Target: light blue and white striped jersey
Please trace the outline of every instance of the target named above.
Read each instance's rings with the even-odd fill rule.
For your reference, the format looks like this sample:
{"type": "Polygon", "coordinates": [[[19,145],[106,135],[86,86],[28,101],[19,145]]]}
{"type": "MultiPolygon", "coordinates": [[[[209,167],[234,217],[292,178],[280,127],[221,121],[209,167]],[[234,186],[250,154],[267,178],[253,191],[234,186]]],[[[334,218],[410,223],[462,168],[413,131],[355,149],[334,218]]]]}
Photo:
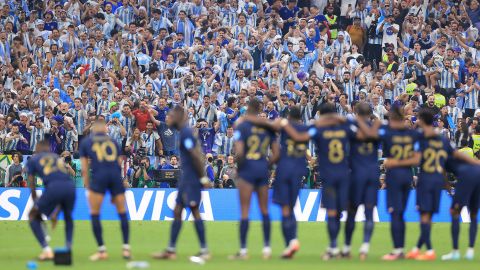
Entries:
{"type": "Polygon", "coordinates": [[[45,129],[44,127],[40,128],[33,126],[31,130],[29,132],[31,133],[30,138],[30,151],[35,151],[36,147],[36,144],[41,141],[44,140],[45,136],[45,129]]]}
{"type": "Polygon", "coordinates": [[[74,146],[75,142],[78,142],[78,135],[76,130],[75,129],[71,129],[69,130],[65,130],[65,131],[64,150],[67,151],[72,152],[70,153],[74,152],[75,148],[74,146]]]}
{"type": "Polygon", "coordinates": [[[83,109],[77,110],[75,108],[71,108],[69,112],[73,117],[73,122],[74,120],[76,130],[78,131],[78,135],[83,135],[83,131],[85,128],[87,122],[88,116],[87,111],[83,109]]]}
{"type": "MultiPolygon", "coordinates": [[[[427,51],[426,50],[422,50],[419,52],[412,50],[410,50],[409,54],[414,56],[415,60],[421,64],[423,64],[423,61],[426,55],[427,55],[427,51]]],[[[424,75],[422,70],[418,68],[415,69],[415,71],[418,78],[418,76],[422,76],[424,75]]]]}
{"type": "Polygon", "coordinates": [[[356,96],[356,89],[355,82],[350,80],[348,82],[344,82],[342,83],[344,90],[344,94],[345,92],[348,96],[348,104],[350,104],[355,100],[356,96]]]}
{"type": "Polygon", "coordinates": [[[85,75],[87,75],[87,76],[95,72],[97,68],[103,67],[100,61],[94,57],[91,58],[85,57],[82,59],[82,64],[85,65],[89,64],[89,68],[85,71],[85,75]]]}
{"type": "Polygon", "coordinates": [[[233,135],[232,137],[228,137],[226,134],[222,134],[221,139],[221,146],[220,146],[218,154],[219,154],[227,156],[232,155],[234,142],[233,135]]]}
{"type": "Polygon", "coordinates": [[[125,117],[127,116],[123,115],[122,116],[120,119],[120,121],[123,127],[125,128],[126,132],[126,137],[129,138],[133,135],[134,120],[133,116],[125,117]]]}
{"type": "MultiPolygon", "coordinates": [[[[471,92],[467,93],[465,93],[466,101],[465,99],[465,104],[464,108],[467,109],[478,109],[478,90],[477,90],[474,88],[471,92]]],[[[468,85],[464,85],[464,87],[465,91],[469,89],[468,85]]]]}
{"type": "Polygon", "coordinates": [[[13,138],[15,135],[11,132],[7,134],[5,140],[5,146],[4,150],[7,151],[17,150],[16,149],[17,145],[19,141],[23,138],[23,135],[19,133],[17,135],[19,135],[19,138],[17,138],[13,139],[8,142],[6,140],[9,138],[13,138]]]}
{"type": "Polygon", "coordinates": [[[156,152],[156,141],[160,139],[160,137],[156,131],[151,132],[153,133],[148,134],[145,132],[144,131],[141,135],[141,137],[145,144],[147,156],[154,156],[156,152]]]}
{"type": "Polygon", "coordinates": [[[408,79],[404,79],[402,80],[398,80],[394,87],[392,100],[395,100],[395,98],[400,96],[401,94],[406,92],[406,87],[408,83],[408,79]]]}
{"type": "Polygon", "coordinates": [[[118,17],[124,24],[129,25],[134,19],[134,11],[132,7],[130,6],[124,7],[126,6],[121,6],[116,9],[115,14],[119,16],[118,17]]]}
{"type": "Polygon", "coordinates": [[[121,129],[119,125],[115,125],[112,124],[108,125],[108,133],[109,137],[111,137],[117,144],[118,145],[122,145],[123,136],[121,134],[120,129],[121,129]]]}
{"type": "Polygon", "coordinates": [[[179,19],[175,22],[176,28],[176,32],[179,33],[183,33],[184,37],[184,41],[186,46],[192,46],[194,39],[194,35],[195,27],[189,19],[188,18],[183,21],[179,19]]]}
{"type": "Polygon", "coordinates": [[[455,79],[453,73],[450,72],[446,69],[442,69],[442,70],[440,73],[440,79],[439,84],[440,88],[448,89],[455,88],[455,79]]]}
{"type": "Polygon", "coordinates": [[[249,25],[241,26],[237,25],[232,28],[232,33],[234,37],[234,39],[238,39],[238,35],[241,33],[243,33],[244,34],[246,38],[248,38],[250,34],[250,27],[249,25]]]}
{"type": "Polygon", "coordinates": [[[97,115],[105,114],[109,112],[108,108],[109,102],[109,100],[107,100],[99,99],[97,102],[97,115]]]}

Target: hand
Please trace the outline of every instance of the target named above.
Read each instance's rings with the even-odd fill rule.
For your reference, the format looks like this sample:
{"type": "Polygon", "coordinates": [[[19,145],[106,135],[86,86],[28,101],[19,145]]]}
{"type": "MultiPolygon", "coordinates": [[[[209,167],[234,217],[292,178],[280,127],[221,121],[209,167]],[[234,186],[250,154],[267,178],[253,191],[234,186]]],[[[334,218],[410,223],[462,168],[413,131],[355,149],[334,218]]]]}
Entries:
{"type": "Polygon", "coordinates": [[[204,188],[208,188],[211,187],[211,183],[210,179],[206,176],[202,176],[204,177],[201,177],[200,182],[203,186],[204,188]]]}

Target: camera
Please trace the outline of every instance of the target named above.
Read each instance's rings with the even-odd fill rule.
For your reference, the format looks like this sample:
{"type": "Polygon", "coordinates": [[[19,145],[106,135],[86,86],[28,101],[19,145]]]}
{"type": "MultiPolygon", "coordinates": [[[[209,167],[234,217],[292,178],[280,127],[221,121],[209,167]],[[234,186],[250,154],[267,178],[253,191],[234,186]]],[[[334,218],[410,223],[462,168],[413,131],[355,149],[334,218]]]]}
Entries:
{"type": "Polygon", "coordinates": [[[70,156],[66,156],[64,159],[65,162],[68,163],[72,162],[72,157],[70,156]]]}

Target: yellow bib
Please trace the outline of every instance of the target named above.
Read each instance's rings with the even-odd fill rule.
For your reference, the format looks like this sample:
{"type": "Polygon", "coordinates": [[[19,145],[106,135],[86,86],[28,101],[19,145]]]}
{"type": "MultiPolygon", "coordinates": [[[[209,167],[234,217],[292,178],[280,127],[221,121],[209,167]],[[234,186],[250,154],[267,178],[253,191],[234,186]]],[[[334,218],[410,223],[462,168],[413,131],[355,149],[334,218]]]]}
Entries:
{"type": "Polygon", "coordinates": [[[467,155],[472,158],[474,158],[474,153],[473,149],[468,147],[465,147],[458,150],[458,151],[467,155]]]}
{"type": "Polygon", "coordinates": [[[473,152],[475,153],[480,150],[480,134],[474,134],[472,135],[473,143],[473,152]]]}

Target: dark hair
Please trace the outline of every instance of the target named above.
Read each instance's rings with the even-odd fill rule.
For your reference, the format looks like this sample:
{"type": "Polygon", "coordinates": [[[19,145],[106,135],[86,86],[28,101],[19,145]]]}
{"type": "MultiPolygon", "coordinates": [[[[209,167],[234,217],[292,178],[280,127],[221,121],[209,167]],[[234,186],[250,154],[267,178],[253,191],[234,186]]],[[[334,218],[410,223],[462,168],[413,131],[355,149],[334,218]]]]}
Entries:
{"type": "Polygon", "coordinates": [[[288,113],[288,116],[293,120],[300,120],[301,118],[301,110],[298,106],[294,106],[292,107],[291,107],[288,113]]]}
{"type": "Polygon", "coordinates": [[[232,105],[236,100],[236,98],[234,97],[229,97],[227,101],[227,106],[229,107],[233,106],[232,105]]]}
{"type": "Polygon", "coordinates": [[[323,114],[336,113],[336,108],[334,104],[330,103],[322,103],[319,109],[320,114],[323,114]]]}
{"type": "Polygon", "coordinates": [[[363,116],[370,116],[372,114],[372,110],[370,106],[365,102],[359,102],[355,107],[355,111],[356,111],[358,115],[363,116]]]}
{"type": "Polygon", "coordinates": [[[261,102],[256,98],[252,98],[254,99],[250,99],[248,103],[248,109],[247,111],[252,114],[258,114],[261,110],[261,102]]]}
{"type": "Polygon", "coordinates": [[[426,125],[433,125],[434,119],[435,121],[435,116],[431,109],[427,108],[421,108],[418,114],[418,118],[422,120],[426,125]]]}
{"type": "Polygon", "coordinates": [[[176,114],[178,114],[182,117],[183,117],[185,112],[184,111],[183,107],[179,106],[175,106],[174,108],[173,106],[172,112],[176,114]]]}
{"type": "Polygon", "coordinates": [[[402,121],[404,118],[404,114],[402,108],[397,106],[393,106],[390,111],[388,115],[389,115],[389,119],[392,120],[402,121]]]}
{"type": "Polygon", "coordinates": [[[12,160],[14,156],[17,155],[19,159],[19,162],[22,163],[23,161],[23,156],[21,152],[16,151],[16,153],[15,151],[12,155],[12,160]]]}

